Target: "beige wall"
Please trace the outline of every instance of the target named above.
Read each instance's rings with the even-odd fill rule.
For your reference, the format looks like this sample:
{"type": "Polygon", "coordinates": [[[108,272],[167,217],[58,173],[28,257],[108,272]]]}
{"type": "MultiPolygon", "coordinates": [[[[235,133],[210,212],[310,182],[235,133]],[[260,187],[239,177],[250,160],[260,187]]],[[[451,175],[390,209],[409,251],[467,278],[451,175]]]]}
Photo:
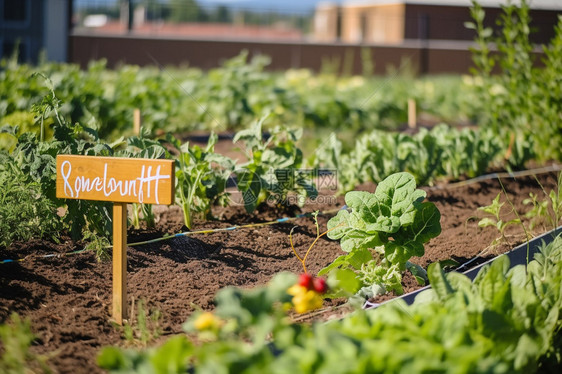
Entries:
{"type": "Polygon", "coordinates": [[[338,14],[340,10],[339,6],[335,5],[320,5],[316,8],[314,16],[314,30],[313,37],[315,41],[322,42],[333,42],[339,40],[337,21],[338,23],[338,14]]]}
{"type": "Polygon", "coordinates": [[[393,44],[401,43],[404,38],[404,24],[405,4],[389,4],[387,5],[355,6],[348,6],[341,8],[342,16],[342,41],[352,43],[370,43],[393,44]]]}

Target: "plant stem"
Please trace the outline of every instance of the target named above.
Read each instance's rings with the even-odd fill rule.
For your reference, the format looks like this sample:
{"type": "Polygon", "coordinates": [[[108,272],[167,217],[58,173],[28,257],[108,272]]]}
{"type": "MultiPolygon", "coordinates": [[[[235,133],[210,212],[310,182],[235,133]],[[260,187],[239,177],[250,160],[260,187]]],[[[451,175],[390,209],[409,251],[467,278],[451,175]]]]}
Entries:
{"type": "MultiPolygon", "coordinates": [[[[511,200],[509,198],[507,194],[507,192],[501,180],[498,176],[498,180],[506,197],[507,202],[509,203],[513,210],[513,211],[521,224],[526,236],[527,251],[526,254],[526,261],[527,265],[529,263],[530,243],[530,235],[522,221],[520,216],[511,200]]],[[[502,236],[504,235],[502,231],[502,236]]]]}
{"type": "Polygon", "coordinates": [[[335,229],[343,225],[343,223],[330,229],[326,231],[321,234],[319,232],[318,224],[316,221],[317,231],[317,235],[315,239],[311,245],[309,247],[306,252],[304,257],[302,258],[299,256],[293,244],[292,235],[293,231],[295,227],[292,228],[290,233],[289,236],[290,244],[293,252],[297,258],[301,263],[303,267],[304,273],[307,273],[306,262],[307,257],[311,250],[320,238],[335,229]]]}

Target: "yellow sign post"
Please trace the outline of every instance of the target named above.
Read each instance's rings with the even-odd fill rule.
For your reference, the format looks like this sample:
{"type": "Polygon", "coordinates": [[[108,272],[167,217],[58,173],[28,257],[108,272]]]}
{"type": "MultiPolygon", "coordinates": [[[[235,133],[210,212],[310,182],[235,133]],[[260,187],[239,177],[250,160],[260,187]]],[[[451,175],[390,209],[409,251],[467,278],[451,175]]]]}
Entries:
{"type": "Polygon", "coordinates": [[[113,304],[112,313],[114,320],[121,325],[126,314],[127,297],[126,276],[127,220],[127,203],[162,204],[168,205],[174,202],[174,193],[175,177],[173,160],[145,159],[68,155],[57,155],[57,166],[56,193],[57,198],[108,201],[113,202],[113,304]]]}

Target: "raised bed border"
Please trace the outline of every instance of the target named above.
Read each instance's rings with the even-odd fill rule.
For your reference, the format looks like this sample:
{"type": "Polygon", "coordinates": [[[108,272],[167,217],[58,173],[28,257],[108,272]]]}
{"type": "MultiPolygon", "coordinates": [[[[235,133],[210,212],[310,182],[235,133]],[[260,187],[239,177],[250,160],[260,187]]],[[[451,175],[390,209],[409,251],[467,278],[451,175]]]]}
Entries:
{"type": "MultiPolygon", "coordinates": [[[[473,280],[484,266],[488,265],[496,259],[502,256],[507,256],[510,261],[510,268],[519,265],[523,265],[527,264],[527,255],[530,262],[532,260],[534,255],[539,251],[539,247],[543,243],[547,244],[554,240],[554,238],[562,233],[562,226],[559,226],[558,228],[551,230],[524,243],[514,248],[508,252],[492,258],[462,273],[473,280]]],[[[364,305],[364,309],[373,309],[385,304],[401,299],[409,305],[413,304],[416,297],[422,292],[431,288],[431,284],[415,291],[394,298],[383,302],[379,304],[375,303],[367,303],[364,305]]]]}

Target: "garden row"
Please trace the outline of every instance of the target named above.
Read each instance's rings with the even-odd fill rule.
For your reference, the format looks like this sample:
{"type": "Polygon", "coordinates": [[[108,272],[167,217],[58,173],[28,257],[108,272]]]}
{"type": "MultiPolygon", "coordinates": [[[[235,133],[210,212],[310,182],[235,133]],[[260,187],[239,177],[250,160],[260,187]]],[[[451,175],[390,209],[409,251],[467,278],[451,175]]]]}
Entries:
{"type": "MultiPolygon", "coordinates": [[[[419,185],[428,185],[440,178],[455,178],[480,175],[491,167],[522,167],[530,160],[538,158],[527,141],[504,145],[493,130],[455,129],[442,124],[430,130],[422,129],[415,135],[376,131],[359,136],[351,151],[346,152],[334,133],[314,154],[307,158],[297,144],[303,130],[274,127],[264,136],[262,126],[267,117],[253,123],[249,128],[235,133],[233,146],[239,146],[246,154],[242,163],[214,151],[218,137],[212,133],[205,147],[182,142],[169,133],[159,138],[150,138],[146,132],[109,143],[100,139],[94,129],[67,122],[58,111],[61,105],[53,91],[34,109],[41,128],[40,135],[30,132],[18,133],[17,127],[2,127],[5,135],[10,134],[18,141],[10,153],[1,153],[0,179],[6,187],[2,192],[1,224],[2,242],[6,247],[13,240],[56,235],[63,228],[68,230],[74,238],[87,237],[100,249],[110,234],[109,204],[99,202],[63,200],[55,198],[56,156],[60,154],[74,154],[108,156],[175,159],[176,203],[183,209],[185,225],[190,229],[194,218],[212,219],[212,206],[231,204],[229,184],[234,184],[241,195],[248,214],[262,204],[272,203],[281,208],[289,208],[289,203],[295,201],[301,206],[318,195],[317,177],[326,172],[334,174],[340,194],[350,191],[360,184],[367,182],[378,183],[397,172],[408,171],[419,185]],[[51,115],[54,120],[49,128],[52,134],[51,138],[40,138],[51,115]],[[56,208],[65,208],[65,214],[61,219],[56,208]]],[[[151,206],[134,204],[131,222],[137,229],[144,220],[147,228],[154,227],[154,216],[151,206]]]]}
{"type": "Polygon", "coordinates": [[[266,56],[255,57],[249,61],[246,52],[223,63],[222,67],[205,72],[194,68],[169,68],[126,66],[113,70],[107,69],[104,61],[92,62],[85,72],[75,65],[44,62],[37,66],[21,65],[5,59],[0,66],[0,115],[3,125],[14,121],[32,127],[32,118],[24,114],[44,96],[42,77],[33,74],[39,72],[52,80],[57,97],[64,103],[60,112],[71,121],[96,127],[101,137],[114,139],[132,132],[131,122],[133,107],[142,109],[144,127],[152,134],[159,132],[183,133],[198,130],[209,132],[234,131],[248,127],[254,120],[267,113],[271,113],[270,126],[290,124],[297,127],[358,132],[378,128],[393,129],[407,122],[407,99],[414,99],[419,109],[439,120],[467,122],[475,119],[479,110],[472,105],[477,102],[469,85],[473,80],[467,77],[465,84],[459,77],[439,77],[415,78],[406,65],[389,78],[370,76],[339,77],[328,73],[317,75],[308,70],[289,70],[283,73],[263,71],[269,60],[266,56]]]}
{"type": "Polygon", "coordinates": [[[531,263],[510,268],[509,259],[503,255],[481,271],[473,282],[467,277],[458,273],[445,274],[438,262],[429,266],[428,273],[432,288],[418,297],[412,306],[398,300],[374,310],[358,311],[343,319],[326,323],[292,324],[282,306],[292,301],[287,289],[296,282],[295,275],[286,273],[277,274],[267,286],[248,290],[225,288],[216,295],[216,311],[195,313],[184,325],[186,333],[169,339],[160,347],[138,352],[111,347],[104,349],[99,358],[99,365],[113,373],[141,372],[146,373],[218,372],[259,373],[420,373],[425,372],[448,373],[532,373],[539,368],[545,372],[555,372],[560,366],[562,313],[562,237],[558,236],[551,244],[544,245],[531,263]]]}
{"type": "MultiPolygon", "coordinates": [[[[29,113],[16,112],[35,123],[36,131],[19,122],[14,114],[4,117],[3,121],[14,121],[2,127],[2,135],[13,143],[9,150],[1,153],[0,179],[6,186],[2,193],[1,223],[2,243],[6,247],[13,240],[34,237],[55,237],[63,229],[68,230],[74,239],[85,237],[98,251],[107,246],[112,226],[107,203],[59,200],[55,197],[56,155],[73,154],[152,158],[174,158],[176,162],[176,202],[183,209],[185,225],[191,229],[194,216],[212,218],[212,206],[229,204],[228,182],[233,179],[241,195],[248,214],[262,204],[273,201],[279,206],[286,206],[290,197],[295,195],[301,205],[318,194],[314,177],[327,169],[336,176],[340,193],[351,191],[359,184],[369,182],[381,183],[387,178],[405,170],[413,177],[412,183],[427,185],[439,178],[455,178],[480,175],[493,166],[521,168],[530,160],[559,160],[562,147],[562,134],[559,130],[562,110],[560,101],[553,97],[557,91],[544,78],[550,75],[559,80],[562,73],[557,57],[562,51],[562,21],[558,28],[556,37],[546,51],[545,67],[533,68],[530,52],[527,48],[528,30],[510,22],[514,14],[526,23],[526,8],[508,7],[500,22],[517,36],[514,40],[496,39],[500,54],[490,55],[485,43],[491,36],[482,26],[484,12],[476,5],[473,10],[475,22],[472,26],[479,31],[480,50],[475,51],[475,61],[485,79],[477,87],[476,93],[484,87],[513,87],[517,95],[510,90],[501,94],[479,91],[489,109],[482,116],[488,120],[478,129],[458,129],[439,124],[431,130],[421,129],[414,135],[376,130],[362,134],[351,148],[345,148],[335,132],[307,159],[297,144],[303,133],[303,128],[291,129],[285,126],[270,127],[266,135],[264,125],[273,119],[265,116],[235,134],[233,141],[245,151],[246,160],[240,163],[213,151],[218,138],[212,132],[206,147],[182,143],[169,132],[155,139],[146,128],[138,135],[120,138],[110,142],[99,137],[99,132],[92,127],[67,120],[67,103],[60,100],[56,90],[64,92],[73,84],[61,83],[65,76],[51,71],[51,77],[46,77],[39,67],[27,83],[28,89],[14,85],[12,92],[15,99],[3,100],[4,111],[30,107],[29,113]],[[519,76],[510,73],[513,49],[523,54],[527,74],[519,76]],[[49,93],[39,101],[36,97],[37,79],[42,79],[49,93]],[[498,76],[490,76],[490,68],[497,62],[506,73],[498,76]],[[533,85],[525,90],[517,85],[533,85]],[[22,94],[30,99],[21,103],[22,94]],[[65,208],[62,218],[58,208],[65,208]],[[549,108],[543,108],[545,100],[549,108]]],[[[134,205],[132,224],[139,228],[141,218],[149,228],[155,225],[151,205],[134,205]]],[[[246,66],[244,56],[227,63],[225,68],[243,74],[254,65],[246,66]]],[[[5,67],[1,74],[9,78],[13,72],[30,68],[4,61],[5,67]]],[[[86,92],[72,97],[70,103],[88,103],[88,97],[98,97],[86,92]]],[[[227,81],[245,85],[253,79],[231,76],[227,81]]],[[[21,78],[1,81],[9,88],[10,82],[21,84],[21,78]]],[[[99,77],[94,74],[83,81],[93,80],[99,77]]]]}

